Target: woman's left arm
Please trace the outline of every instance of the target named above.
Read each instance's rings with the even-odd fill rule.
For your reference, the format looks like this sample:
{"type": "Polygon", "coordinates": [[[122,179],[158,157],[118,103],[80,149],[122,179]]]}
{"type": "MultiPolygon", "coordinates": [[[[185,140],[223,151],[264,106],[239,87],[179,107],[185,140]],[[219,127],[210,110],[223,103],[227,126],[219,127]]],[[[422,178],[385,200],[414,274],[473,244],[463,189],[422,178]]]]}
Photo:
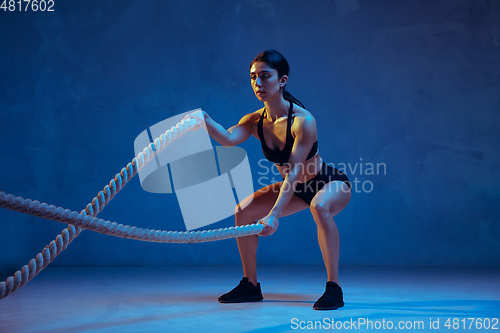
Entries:
{"type": "Polygon", "coordinates": [[[302,173],[306,159],[317,137],[317,131],[315,119],[310,115],[303,117],[296,117],[292,126],[292,131],[296,134],[294,143],[288,164],[288,171],[282,183],[278,197],[273,207],[267,216],[258,221],[266,224],[260,235],[265,236],[270,235],[275,232],[279,224],[278,220],[291,199],[294,193],[299,177],[302,173]]]}

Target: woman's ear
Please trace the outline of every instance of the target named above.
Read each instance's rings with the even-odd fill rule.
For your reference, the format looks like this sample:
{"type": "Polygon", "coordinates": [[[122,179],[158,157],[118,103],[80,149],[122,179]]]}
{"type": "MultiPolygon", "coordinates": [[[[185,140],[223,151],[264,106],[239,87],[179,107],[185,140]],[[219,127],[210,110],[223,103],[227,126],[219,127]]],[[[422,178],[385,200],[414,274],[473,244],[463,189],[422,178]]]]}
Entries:
{"type": "Polygon", "coordinates": [[[287,75],[283,75],[280,79],[280,87],[284,87],[286,84],[288,79],[287,75]]]}

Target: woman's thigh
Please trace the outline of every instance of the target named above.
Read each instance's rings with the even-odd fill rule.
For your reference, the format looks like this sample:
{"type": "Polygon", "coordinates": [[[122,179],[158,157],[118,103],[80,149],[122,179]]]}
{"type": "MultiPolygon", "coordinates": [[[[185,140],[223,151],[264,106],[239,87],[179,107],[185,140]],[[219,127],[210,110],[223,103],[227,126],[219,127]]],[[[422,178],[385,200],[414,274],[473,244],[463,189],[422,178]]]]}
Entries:
{"type": "MultiPolygon", "coordinates": [[[[262,188],[240,202],[235,209],[236,221],[238,225],[241,225],[253,223],[266,216],[272,208],[277,200],[282,182],[278,182],[262,188]]],[[[293,195],[281,216],[282,217],[287,216],[310,207],[303,200],[294,195],[293,195]]]]}

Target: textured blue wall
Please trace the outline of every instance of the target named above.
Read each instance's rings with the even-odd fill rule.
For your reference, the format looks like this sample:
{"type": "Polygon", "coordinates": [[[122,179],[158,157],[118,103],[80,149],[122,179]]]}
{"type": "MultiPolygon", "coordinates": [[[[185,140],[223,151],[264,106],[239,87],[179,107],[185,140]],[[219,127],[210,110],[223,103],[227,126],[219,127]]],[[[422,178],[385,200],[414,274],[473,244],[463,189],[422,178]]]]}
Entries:
{"type": "MultiPolygon", "coordinates": [[[[55,13],[0,12],[0,153],[2,157],[0,183],[2,191],[80,211],[134,155],[133,142],[137,135],[152,124],[200,106],[226,128],[261,106],[251,91],[247,66],[257,53],[269,47],[281,50],[292,66],[288,88],[317,118],[321,156],[327,161],[343,168],[357,185],[350,204],[336,219],[341,235],[341,265],[424,265],[499,266],[500,258],[499,170],[500,82],[500,1],[236,1],[56,1],[55,13]],[[378,163],[386,167],[372,172],[369,167],[378,163]]],[[[57,265],[211,265],[240,264],[235,240],[188,245],[161,245],[114,238],[86,231],[52,264],[57,265]]],[[[61,224],[0,209],[0,278],[12,273],[30,260],[65,227],[61,224]]],[[[137,177],[101,212],[100,218],[143,227],[172,230],[185,230],[174,195],[149,194],[141,189],[137,177]]],[[[322,264],[314,222],[309,211],[282,219],[277,234],[260,241],[259,264],[322,264]]],[[[258,141],[252,138],[241,145],[249,154],[256,188],[267,180],[260,178],[262,153],[258,141]]],[[[218,228],[234,225],[231,217],[210,227],[218,228]]]]}

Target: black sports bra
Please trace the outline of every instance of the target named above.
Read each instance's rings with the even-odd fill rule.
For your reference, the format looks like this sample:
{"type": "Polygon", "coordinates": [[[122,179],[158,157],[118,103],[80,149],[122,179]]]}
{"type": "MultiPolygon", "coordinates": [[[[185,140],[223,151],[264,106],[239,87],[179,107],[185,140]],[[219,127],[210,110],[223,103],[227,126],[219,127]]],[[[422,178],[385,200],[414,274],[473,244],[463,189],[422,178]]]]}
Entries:
{"type": "MultiPolygon", "coordinates": [[[[264,109],[258,123],[258,135],[261,142],[262,147],[264,155],[268,160],[280,166],[283,166],[287,164],[293,147],[294,139],[291,133],[292,118],[293,108],[293,104],[294,103],[290,102],[290,106],[288,114],[287,124],[286,139],[285,147],[280,151],[278,146],[273,150],[266,145],[263,133],[263,121],[265,114],[266,110],[264,109]]],[[[308,155],[306,161],[316,155],[318,148],[318,142],[316,141],[313,145],[311,150],[308,155]]]]}

